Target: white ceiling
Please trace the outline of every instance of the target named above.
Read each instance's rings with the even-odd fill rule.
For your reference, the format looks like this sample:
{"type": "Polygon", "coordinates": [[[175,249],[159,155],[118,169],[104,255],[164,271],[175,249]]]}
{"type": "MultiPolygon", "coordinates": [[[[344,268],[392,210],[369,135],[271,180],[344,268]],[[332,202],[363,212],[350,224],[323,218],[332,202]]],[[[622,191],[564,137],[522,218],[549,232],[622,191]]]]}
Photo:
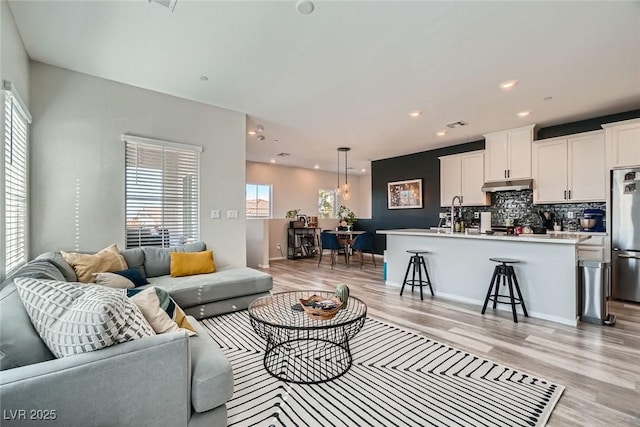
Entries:
{"type": "Polygon", "coordinates": [[[484,133],[535,123],[545,126],[640,108],[640,2],[410,2],[316,1],[313,14],[299,15],[293,1],[178,1],[174,12],[148,0],[110,1],[11,1],[10,5],[29,57],[38,61],[124,83],[246,113],[249,128],[264,125],[265,142],[247,135],[247,160],[266,162],[282,151],[292,154],[285,158],[276,157],[279,164],[335,170],[337,166],[337,147],[350,146],[349,163],[357,174],[375,160],[481,139],[484,133]],[[470,123],[465,128],[451,129],[445,137],[435,136],[448,123],[460,120],[470,123]],[[497,84],[512,79],[520,80],[514,91],[502,92],[497,84]],[[533,110],[528,118],[515,117],[521,110],[533,110]],[[407,116],[411,110],[423,111],[415,120],[407,116]]]}

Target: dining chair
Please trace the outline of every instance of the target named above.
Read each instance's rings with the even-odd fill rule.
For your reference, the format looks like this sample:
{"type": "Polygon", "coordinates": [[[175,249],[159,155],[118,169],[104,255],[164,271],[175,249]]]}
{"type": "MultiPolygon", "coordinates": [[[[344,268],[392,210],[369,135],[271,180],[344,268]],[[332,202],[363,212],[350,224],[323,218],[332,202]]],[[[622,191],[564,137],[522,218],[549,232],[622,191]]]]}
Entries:
{"type": "Polygon", "coordinates": [[[374,268],[377,268],[375,259],[374,250],[374,240],[375,242],[374,234],[370,232],[366,232],[366,233],[358,235],[351,246],[351,248],[354,252],[358,252],[360,260],[360,269],[362,269],[364,264],[364,252],[370,252],[372,257],[374,268]]]}
{"type": "Polygon", "coordinates": [[[331,270],[334,266],[336,261],[336,255],[342,247],[338,240],[338,237],[334,234],[332,234],[327,230],[320,232],[321,239],[320,256],[318,266],[319,267],[321,263],[323,254],[325,249],[331,249],[330,257],[331,255],[331,270]]]}

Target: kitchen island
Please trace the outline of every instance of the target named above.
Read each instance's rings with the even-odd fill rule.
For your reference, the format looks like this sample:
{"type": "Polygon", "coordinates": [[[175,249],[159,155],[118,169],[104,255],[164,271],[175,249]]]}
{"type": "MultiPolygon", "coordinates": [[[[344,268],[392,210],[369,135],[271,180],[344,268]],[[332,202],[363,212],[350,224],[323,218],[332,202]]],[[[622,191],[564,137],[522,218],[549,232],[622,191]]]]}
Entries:
{"type": "MultiPolygon", "coordinates": [[[[578,317],[577,244],[590,237],[582,235],[567,234],[543,235],[490,235],[475,233],[452,233],[446,231],[423,229],[400,229],[396,230],[379,230],[377,234],[385,234],[387,238],[387,248],[386,252],[387,272],[386,284],[400,288],[408,265],[409,255],[406,251],[410,249],[424,250],[429,252],[425,259],[436,298],[440,297],[478,305],[479,314],[496,264],[490,261],[490,257],[514,258],[522,261],[514,266],[529,316],[576,326],[578,317]]],[[[499,304],[498,309],[511,311],[511,307],[507,304],[499,304]]],[[[500,294],[507,293],[506,288],[501,286],[500,294]]],[[[518,305],[518,311],[522,316],[522,309],[518,305]]],[[[491,312],[491,304],[487,310],[491,312]]]]}

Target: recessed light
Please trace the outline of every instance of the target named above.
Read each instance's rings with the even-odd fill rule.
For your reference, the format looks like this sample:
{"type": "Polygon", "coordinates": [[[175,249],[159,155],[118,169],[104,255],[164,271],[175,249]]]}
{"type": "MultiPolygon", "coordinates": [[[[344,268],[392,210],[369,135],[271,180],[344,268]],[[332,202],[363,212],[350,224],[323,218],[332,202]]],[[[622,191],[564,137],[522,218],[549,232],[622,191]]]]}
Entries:
{"type": "Polygon", "coordinates": [[[421,111],[416,111],[418,110],[414,111],[413,111],[409,113],[409,116],[413,118],[419,117],[421,115],[421,111]]]}
{"type": "Polygon", "coordinates": [[[274,159],[270,159],[270,163],[276,163],[276,160],[274,159]]]}
{"type": "Polygon", "coordinates": [[[363,168],[362,167],[361,172],[365,173],[363,172],[366,172],[366,170],[367,169],[363,168]]]}
{"type": "Polygon", "coordinates": [[[439,131],[435,134],[438,136],[442,136],[446,135],[447,132],[445,131],[439,131]]]}
{"type": "Polygon", "coordinates": [[[317,163],[315,166],[314,164],[314,169],[319,169],[319,165],[317,163]]]}
{"type": "Polygon", "coordinates": [[[252,135],[256,135],[256,131],[252,130],[247,132],[249,133],[247,134],[252,135]]]}
{"type": "Polygon", "coordinates": [[[518,81],[516,80],[511,80],[503,82],[499,85],[499,87],[500,89],[505,90],[509,90],[515,87],[518,83],[518,81]]]}
{"type": "Polygon", "coordinates": [[[277,143],[280,141],[277,139],[273,139],[272,142],[277,143]]]}
{"type": "Polygon", "coordinates": [[[200,80],[204,81],[208,81],[208,77],[206,75],[202,75],[200,78],[200,80]]]}
{"type": "Polygon", "coordinates": [[[532,111],[530,110],[526,110],[528,111],[522,111],[517,113],[517,116],[520,117],[525,117],[529,115],[532,111]]]}
{"type": "Polygon", "coordinates": [[[265,136],[263,135],[258,135],[257,138],[259,141],[263,141],[265,140],[265,136]]]}

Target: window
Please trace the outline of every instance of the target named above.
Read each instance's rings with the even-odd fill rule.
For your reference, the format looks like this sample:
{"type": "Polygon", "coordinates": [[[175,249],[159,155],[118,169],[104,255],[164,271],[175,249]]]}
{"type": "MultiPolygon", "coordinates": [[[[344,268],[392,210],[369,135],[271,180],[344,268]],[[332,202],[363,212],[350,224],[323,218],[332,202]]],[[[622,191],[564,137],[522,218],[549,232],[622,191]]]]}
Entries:
{"type": "Polygon", "coordinates": [[[246,184],[246,218],[272,218],[271,193],[272,189],[271,185],[250,184],[246,184]]]}
{"type": "Polygon", "coordinates": [[[337,218],[337,196],[335,190],[329,190],[319,189],[319,199],[318,206],[319,218],[322,219],[337,218]]]}
{"type": "Polygon", "coordinates": [[[4,171],[3,176],[5,201],[3,214],[4,222],[4,234],[3,251],[4,264],[1,272],[5,277],[27,261],[28,252],[27,248],[28,238],[28,186],[27,182],[28,172],[28,125],[31,121],[31,117],[18,94],[13,90],[11,82],[5,81],[3,85],[5,95],[4,110],[4,171]]]}
{"type": "Polygon", "coordinates": [[[142,246],[158,246],[165,247],[194,242],[199,240],[199,154],[201,147],[155,140],[127,135],[123,135],[126,155],[125,186],[126,248],[142,246]]]}

